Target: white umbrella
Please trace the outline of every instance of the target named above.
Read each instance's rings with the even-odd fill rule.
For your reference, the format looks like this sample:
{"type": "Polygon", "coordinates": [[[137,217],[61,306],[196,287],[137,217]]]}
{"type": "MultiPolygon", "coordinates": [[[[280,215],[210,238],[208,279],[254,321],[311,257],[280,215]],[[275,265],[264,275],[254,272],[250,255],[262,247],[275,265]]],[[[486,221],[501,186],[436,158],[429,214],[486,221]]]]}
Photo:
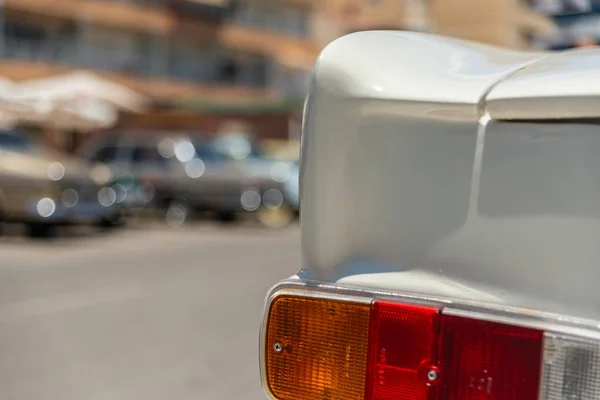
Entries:
{"type": "MultiPolygon", "coordinates": [[[[102,79],[93,74],[85,72],[77,72],[60,76],[36,80],[27,81],[12,86],[10,96],[6,101],[5,108],[16,114],[19,119],[24,122],[32,122],[50,126],[59,129],[85,131],[109,127],[117,121],[119,109],[138,112],[144,109],[147,101],[143,96],[125,87],[102,79]]],[[[2,109],[2,85],[0,81],[0,109],[2,109]]]]}
{"type": "Polygon", "coordinates": [[[21,101],[17,100],[18,94],[18,84],[6,78],[0,77],[0,111],[4,113],[13,111],[18,113],[22,111],[25,112],[30,110],[31,106],[21,101]]]}
{"type": "Polygon", "coordinates": [[[25,97],[34,98],[39,97],[51,99],[52,101],[71,100],[75,97],[94,97],[103,100],[119,109],[140,112],[146,107],[147,101],[145,97],[126,87],[101,78],[93,73],[79,71],[63,75],[42,79],[25,81],[18,85],[20,96],[25,97]]]}
{"type": "MultiPolygon", "coordinates": [[[[118,118],[118,110],[111,104],[103,100],[91,97],[73,99],[72,100],[50,103],[51,107],[47,113],[41,113],[28,120],[48,125],[60,130],[90,131],[91,130],[110,127],[116,123],[118,118]]],[[[26,120],[23,116],[20,120],[26,120]]]]}
{"type": "Polygon", "coordinates": [[[39,112],[31,106],[33,105],[20,101],[16,99],[18,91],[18,84],[6,78],[0,77],[0,128],[4,128],[11,127],[18,124],[20,114],[21,115],[30,115],[39,112]]]}

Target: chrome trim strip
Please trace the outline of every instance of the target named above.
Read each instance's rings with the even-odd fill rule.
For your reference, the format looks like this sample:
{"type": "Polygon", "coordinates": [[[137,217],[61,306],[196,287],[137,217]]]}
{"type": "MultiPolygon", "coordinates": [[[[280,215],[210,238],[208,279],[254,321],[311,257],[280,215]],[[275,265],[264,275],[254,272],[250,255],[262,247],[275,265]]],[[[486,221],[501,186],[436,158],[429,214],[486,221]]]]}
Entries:
{"type": "Polygon", "coordinates": [[[478,311],[489,314],[513,316],[522,320],[552,321],[559,325],[575,325],[593,332],[600,332],[600,322],[588,319],[566,316],[554,313],[505,305],[456,299],[442,296],[434,296],[416,293],[403,293],[373,288],[369,288],[312,280],[301,280],[297,278],[281,281],[273,288],[285,288],[302,287],[311,290],[324,291],[355,296],[360,295],[372,298],[401,300],[413,303],[441,305],[447,308],[469,311],[478,311]]]}
{"type": "Polygon", "coordinates": [[[325,292],[320,292],[311,290],[292,288],[283,288],[276,291],[269,300],[269,306],[272,301],[281,296],[297,296],[306,298],[321,299],[351,302],[365,304],[370,304],[374,299],[364,296],[360,296],[340,294],[325,292]]]}

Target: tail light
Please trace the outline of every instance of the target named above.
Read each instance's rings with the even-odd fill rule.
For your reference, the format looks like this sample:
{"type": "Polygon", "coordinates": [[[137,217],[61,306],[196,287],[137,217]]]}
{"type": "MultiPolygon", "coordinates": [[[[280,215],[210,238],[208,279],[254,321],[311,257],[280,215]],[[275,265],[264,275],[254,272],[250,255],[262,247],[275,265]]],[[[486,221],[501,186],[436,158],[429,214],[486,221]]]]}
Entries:
{"type": "Polygon", "coordinates": [[[267,337],[267,362],[269,386],[278,399],[318,399],[328,396],[333,399],[360,399],[364,393],[367,353],[367,341],[369,325],[370,305],[348,301],[339,301],[283,296],[273,301],[267,337]]]}
{"type": "Polygon", "coordinates": [[[534,400],[600,399],[600,333],[595,324],[582,321],[569,321],[562,317],[528,311],[500,309],[494,307],[402,296],[381,295],[338,288],[310,289],[297,283],[287,283],[273,291],[267,302],[262,337],[262,376],[267,391],[274,400],[292,400],[534,400]]]}
{"type": "Polygon", "coordinates": [[[437,362],[437,344],[440,317],[438,308],[379,301],[373,303],[371,311],[371,319],[369,339],[369,351],[368,374],[365,397],[371,399],[428,399],[432,397],[438,375],[437,362]]]}

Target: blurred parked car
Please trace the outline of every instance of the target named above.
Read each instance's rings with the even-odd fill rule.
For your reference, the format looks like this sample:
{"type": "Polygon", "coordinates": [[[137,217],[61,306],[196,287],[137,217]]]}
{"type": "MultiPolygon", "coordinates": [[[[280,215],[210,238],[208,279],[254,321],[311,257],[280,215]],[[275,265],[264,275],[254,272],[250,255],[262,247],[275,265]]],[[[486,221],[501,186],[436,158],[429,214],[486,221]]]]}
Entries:
{"type": "Polygon", "coordinates": [[[73,158],[60,153],[44,149],[28,141],[16,129],[0,130],[0,222],[26,223],[31,236],[40,237],[51,236],[56,226],[81,223],[96,224],[106,226],[115,224],[120,221],[120,208],[115,204],[113,190],[107,185],[110,179],[109,169],[100,165],[89,166],[73,158]]]}
{"type": "Polygon", "coordinates": [[[237,160],[251,176],[267,179],[280,183],[286,204],[297,214],[299,209],[299,165],[298,160],[291,161],[265,154],[259,145],[251,136],[244,134],[222,134],[212,140],[212,145],[217,153],[224,157],[237,160]]]}
{"type": "Polygon", "coordinates": [[[163,210],[168,224],[179,226],[188,218],[202,211],[214,212],[221,221],[233,221],[239,213],[253,212],[261,223],[269,227],[285,226],[294,218],[294,209],[286,199],[283,184],[270,177],[252,174],[246,163],[220,148],[220,142],[214,139],[178,137],[159,137],[132,135],[120,135],[116,137],[109,136],[90,146],[84,154],[88,161],[107,163],[121,180],[125,177],[130,181],[129,186],[118,182],[115,190],[119,199],[129,206],[163,210]],[[135,194],[135,200],[130,199],[131,192],[135,194]]]}

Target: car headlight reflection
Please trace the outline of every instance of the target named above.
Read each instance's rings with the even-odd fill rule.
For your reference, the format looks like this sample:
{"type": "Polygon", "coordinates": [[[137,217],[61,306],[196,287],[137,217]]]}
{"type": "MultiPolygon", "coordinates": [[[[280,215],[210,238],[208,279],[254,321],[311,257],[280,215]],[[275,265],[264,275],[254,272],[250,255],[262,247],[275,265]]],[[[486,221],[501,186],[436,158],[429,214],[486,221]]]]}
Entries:
{"type": "Polygon", "coordinates": [[[103,187],[98,193],[98,199],[99,203],[103,206],[108,207],[112,205],[116,202],[117,198],[117,195],[114,189],[109,187],[103,187]]]}
{"type": "Polygon", "coordinates": [[[114,186],[115,194],[116,192],[115,201],[117,203],[121,203],[125,201],[127,199],[128,191],[127,187],[122,184],[118,183],[114,186]]]}
{"type": "Polygon", "coordinates": [[[281,191],[276,189],[268,189],[263,195],[263,202],[266,207],[270,209],[275,209],[281,206],[284,201],[284,197],[281,191]]]}
{"type": "Polygon", "coordinates": [[[287,163],[283,162],[274,163],[270,169],[270,173],[273,180],[277,182],[282,183],[287,181],[291,178],[292,174],[291,168],[287,163]]]}
{"type": "Polygon", "coordinates": [[[92,179],[98,185],[104,185],[108,183],[112,178],[113,172],[109,166],[103,165],[98,165],[92,169],[90,175],[92,179]]]}
{"type": "Polygon", "coordinates": [[[199,178],[204,174],[205,170],[205,166],[204,162],[200,159],[198,158],[194,158],[185,164],[185,171],[188,176],[192,178],[199,178]]]}
{"type": "Polygon", "coordinates": [[[41,217],[46,218],[50,217],[56,210],[56,205],[54,201],[52,199],[48,198],[44,198],[38,201],[36,209],[38,213],[41,217]]]}
{"type": "Polygon", "coordinates": [[[79,200],[79,196],[76,190],[70,188],[63,191],[63,192],[61,196],[61,201],[62,203],[65,207],[70,208],[76,206],[79,200]]]}
{"type": "Polygon", "coordinates": [[[261,202],[261,196],[257,189],[247,189],[242,193],[241,198],[241,204],[244,209],[248,211],[253,211],[257,210],[260,206],[261,202]]]}
{"type": "Polygon", "coordinates": [[[50,179],[54,181],[58,181],[62,179],[65,175],[66,170],[63,164],[59,162],[54,162],[49,165],[47,170],[47,174],[50,179]]]}

